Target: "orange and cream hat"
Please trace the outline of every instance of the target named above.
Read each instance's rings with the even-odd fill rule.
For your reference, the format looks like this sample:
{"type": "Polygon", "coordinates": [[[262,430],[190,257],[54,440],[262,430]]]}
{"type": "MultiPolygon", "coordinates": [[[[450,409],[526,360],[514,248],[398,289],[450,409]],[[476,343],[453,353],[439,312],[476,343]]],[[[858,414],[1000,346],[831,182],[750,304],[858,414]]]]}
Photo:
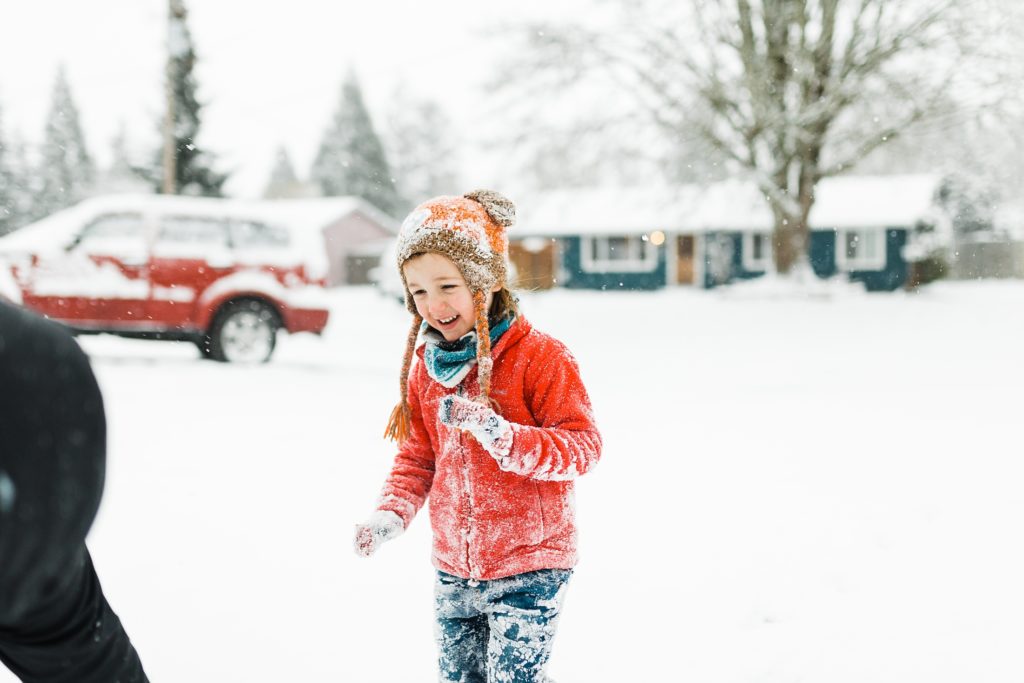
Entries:
{"type": "Polygon", "coordinates": [[[403,266],[407,260],[423,253],[436,253],[446,256],[458,267],[473,294],[475,307],[480,394],[480,401],[488,402],[491,367],[489,325],[485,308],[486,294],[498,285],[505,286],[507,282],[508,240],[506,230],[515,222],[515,205],[507,198],[492,190],[477,190],[460,196],[439,196],[417,206],[402,223],[397,242],[397,264],[405,289],[406,305],[414,317],[408,336],[401,374],[401,400],[392,413],[385,435],[400,442],[407,438],[409,429],[408,376],[422,319],[417,312],[406,282],[403,266]]]}
{"type": "MultiPolygon", "coordinates": [[[[507,277],[508,238],[505,231],[515,220],[515,208],[511,201],[496,192],[488,190],[478,190],[462,196],[439,196],[417,206],[403,222],[398,236],[397,263],[404,285],[405,277],[402,267],[409,258],[422,253],[439,253],[451,259],[460,270],[471,290],[487,291],[497,284],[504,284],[507,277]]],[[[407,308],[415,313],[414,305],[406,290],[407,308]]]]}

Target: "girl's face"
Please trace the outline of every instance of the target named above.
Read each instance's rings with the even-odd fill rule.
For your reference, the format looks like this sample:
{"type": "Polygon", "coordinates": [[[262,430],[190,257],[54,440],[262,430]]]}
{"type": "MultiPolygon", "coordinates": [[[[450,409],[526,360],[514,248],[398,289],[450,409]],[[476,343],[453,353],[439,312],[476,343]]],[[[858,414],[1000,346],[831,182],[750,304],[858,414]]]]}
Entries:
{"type": "MultiPolygon", "coordinates": [[[[425,253],[407,260],[403,266],[403,272],[418,313],[429,325],[439,331],[447,341],[455,341],[475,328],[475,312],[472,293],[455,263],[445,256],[435,253],[425,253]]],[[[496,285],[486,296],[485,311],[489,309],[494,291],[500,291],[500,285],[496,285]]]]}

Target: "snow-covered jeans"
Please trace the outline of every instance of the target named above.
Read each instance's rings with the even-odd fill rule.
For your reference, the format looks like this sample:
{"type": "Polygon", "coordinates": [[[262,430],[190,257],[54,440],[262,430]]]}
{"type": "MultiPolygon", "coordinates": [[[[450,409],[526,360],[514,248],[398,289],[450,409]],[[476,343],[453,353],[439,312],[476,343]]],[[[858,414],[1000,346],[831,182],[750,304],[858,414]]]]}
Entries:
{"type": "Polygon", "coordinates": [[[546,569],[489,581],[475,581],[464,579],[439,571],[435,585],[436,636],[439,649],[440,681],[464,683],[543,683],[549,680],[544,674],[571,570],[546,569]]]}

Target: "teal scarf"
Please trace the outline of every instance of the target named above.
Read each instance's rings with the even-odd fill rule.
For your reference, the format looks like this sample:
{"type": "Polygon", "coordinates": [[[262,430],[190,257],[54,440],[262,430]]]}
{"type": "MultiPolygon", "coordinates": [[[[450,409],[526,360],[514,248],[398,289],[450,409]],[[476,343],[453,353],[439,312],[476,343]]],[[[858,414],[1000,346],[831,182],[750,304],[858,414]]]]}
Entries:
{"type": "MultiPolygon", "coordinates": [[[[424,359],[426,369],[430,377],[447,388],[453,388],[461,382],[476,363],[477,337],[475,330],[452,342],[446,341],[442,335],[424,322],[421,327],[421,334],[425,342],[424,359]]],[[[500,338],[510,327],[514,318],[509,316],[490,326],[490,337],[492,349],[500,338]]]]}

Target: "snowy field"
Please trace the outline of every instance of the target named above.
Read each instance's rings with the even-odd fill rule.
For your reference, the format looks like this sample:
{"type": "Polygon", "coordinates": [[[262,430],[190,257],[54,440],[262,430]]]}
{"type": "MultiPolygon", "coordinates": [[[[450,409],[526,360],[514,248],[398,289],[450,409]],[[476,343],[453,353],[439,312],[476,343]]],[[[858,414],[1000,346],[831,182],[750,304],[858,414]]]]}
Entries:
{"type": "MultiPolygon", "coordinates": [[[[820,289],[814,297],[781,293],[770,284],[749,284],[717,292],[597,293],[553,292],[524,295],[524,312],[537,326],[564,340],[580,361],[606,442],[602,463],[578,483],[581,562],[571,584],[550,670],[557,683],[699,682],[704,683],[1016,683],[1023,679],[1024,597],[1024,283],[942,283],[917,294],[868,295],[845,286],[820,289]]],[[[352,526],[369,514],[393,453],[380,434],[394,401],[408,313],[366,288],[335,292],[332,323],[324,337],[283,338],[270,365],[246,368],[201,361],[192,345],[83,337],[105,394],[110,429],[107,492],[89,542],[108,596],[124,621],[153,682],[275,682],[426,683],[434,679],[429,528],[425,511],[405,535],[367,561],[351,552],[352,526]]]]}

